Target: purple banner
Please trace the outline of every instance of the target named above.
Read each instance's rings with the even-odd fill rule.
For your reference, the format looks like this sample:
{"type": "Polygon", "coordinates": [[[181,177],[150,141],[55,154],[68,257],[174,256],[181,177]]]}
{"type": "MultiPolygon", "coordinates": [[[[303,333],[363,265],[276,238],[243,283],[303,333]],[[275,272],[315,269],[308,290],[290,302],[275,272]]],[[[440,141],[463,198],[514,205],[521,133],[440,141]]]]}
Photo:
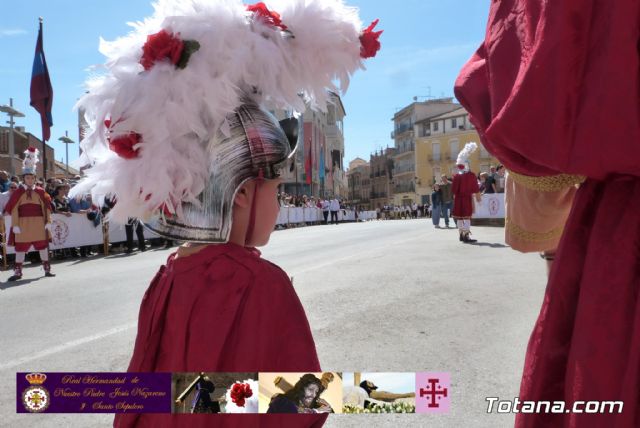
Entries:
{"type": "Polygon", "coordinates": [[[171,413],[171,373],[120,373],[98,372],[92,373],[35,372],[31,373],[17,373],[17,413],[171,413]]]}

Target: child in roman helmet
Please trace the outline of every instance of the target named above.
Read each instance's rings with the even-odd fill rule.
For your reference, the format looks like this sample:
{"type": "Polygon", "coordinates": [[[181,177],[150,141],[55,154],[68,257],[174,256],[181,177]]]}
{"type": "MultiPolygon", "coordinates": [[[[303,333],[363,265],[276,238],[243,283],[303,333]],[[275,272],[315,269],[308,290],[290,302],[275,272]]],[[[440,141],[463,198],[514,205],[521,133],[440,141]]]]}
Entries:
{"type": "MultiPolygon", "coordinates": [[[[287,171],[298,142],[298,119],[293,115],[278,122],[268,109],[305,110],[305,103],[324,109],[330,91],[340,91],[332,82],[340,80],[344,88],[351,74],[380,48],[374,24],[363,30],[356,11],[337,0],[293,0],[247,6],[236,0],[164,0],[155,4],[155,15],[136,25],[131,35],[100,46],[108,58],[109,74],[89,84],[89,93],[79,102],[93,128],[83,145],[89,169],[87,179],[75,189],[77,193],[91,189],[94,196],[111,195],[118,201],[110,212],[111,220],[141,219],[145,225],[163,237],[187,242],[160,268],[144,296],[140,309],[137,338],[129,372],[199,372],[320,371],[320,366],[306,315],[288,276],[279,267],[261,258],[257,247],[267,244],[279,211],[277,193],[283,171],[287,171]]],[[[252,416],[217,415],[217,426],[322,426],[327,415],[282,415],[252,416]]],[[[203,415],[117,415],[115,426],[211,426],[212,420],[203,415]]]]}

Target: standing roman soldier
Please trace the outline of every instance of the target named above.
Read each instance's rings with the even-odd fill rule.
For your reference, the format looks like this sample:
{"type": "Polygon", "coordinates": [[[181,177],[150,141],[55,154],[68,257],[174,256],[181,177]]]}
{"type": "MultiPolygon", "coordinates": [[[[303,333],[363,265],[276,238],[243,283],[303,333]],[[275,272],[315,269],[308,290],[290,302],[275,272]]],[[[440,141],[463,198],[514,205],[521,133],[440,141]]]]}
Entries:
{"type": "Polygon", "coordinates": [[[457,161],[458,174],[453,176],[452,192],[454,196],[453,210],[452,215],[456,221],[459,231],[459,238],[461,242],[470,243],[477,241],[469,237],[470,233],[471,218],[474,212],[473,197],[475,195],[477,201],[480,202],[479,186],[475,175],[470,170],[468,159],[472,152],[477,149],[477,144],[473,142],[466,144],[462,151],[458,154],[457,161]]]}
{"type": "Polygon", "coordinates": [[[31,247],[39,251],[46,277],[56,276],[51,271],[48,250],[48,244],[51,238],[50,228],[51,222],[51,200],[48,194],[41,188],[36,186],[36,168],[39,152],[35,147],[30,147],[24,152],[25,156],[23,163],[23,184],[13,192],[4,210],[4,214],[11,215],[11,228],[9,236],[8,245],[15,247],[16,255],[14,269],[14,275],[10,277],[8,281],[14,281],[22,278],[22,267],[26,254],[31,247]]]}

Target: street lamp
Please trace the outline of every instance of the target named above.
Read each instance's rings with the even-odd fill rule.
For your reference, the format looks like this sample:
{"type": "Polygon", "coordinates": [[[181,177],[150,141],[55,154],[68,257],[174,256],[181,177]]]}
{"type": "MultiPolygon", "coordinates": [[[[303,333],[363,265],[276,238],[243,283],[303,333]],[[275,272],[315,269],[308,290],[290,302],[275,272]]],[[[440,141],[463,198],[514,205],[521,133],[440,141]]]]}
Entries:
{"type": "Polygon", "coordinates": [[[14,162],[15,153],[14,140],[14,117],[25,117],[25,115],[19,111],[13,108],[13,100],[14,99],[10,98],[10,104],[0,106],[0,111],[7,113],[10,119],[11,120],[7,121],[10,125],[9,142],[9,154],[10,162],[9,171],[11,176],[15,175],[14,162]]]}
{"type": "Polygon", "coordinates": [[[59,138],[59,141],[63,142],[65,144],[66,150],[66,173],[68,179],[69,175],[68,155],[68,148],[69,144],[74,144],[75,142],[68,137],[68,131],[65,131],[65,136],[59,138]]]}

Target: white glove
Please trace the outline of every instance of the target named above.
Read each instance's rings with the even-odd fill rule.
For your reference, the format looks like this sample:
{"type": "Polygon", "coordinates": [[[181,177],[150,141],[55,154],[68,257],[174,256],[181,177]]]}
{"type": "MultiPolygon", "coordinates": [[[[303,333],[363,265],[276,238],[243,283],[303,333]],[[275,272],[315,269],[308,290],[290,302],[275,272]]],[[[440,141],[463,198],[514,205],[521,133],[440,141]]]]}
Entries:
{"type": "Polygon", "coordinates": [[[50,233],[51,231],[52,226],[51,223],[48,223],[46,224],[45,225],[45,230],[49,231],[50,233]]]}
{"type": "Polygon", "coordinates": [[[14,226],[12,229],[13,233],[15,234],[19,234],[21,233],[21,229],[17,226],[14,226]]]}

